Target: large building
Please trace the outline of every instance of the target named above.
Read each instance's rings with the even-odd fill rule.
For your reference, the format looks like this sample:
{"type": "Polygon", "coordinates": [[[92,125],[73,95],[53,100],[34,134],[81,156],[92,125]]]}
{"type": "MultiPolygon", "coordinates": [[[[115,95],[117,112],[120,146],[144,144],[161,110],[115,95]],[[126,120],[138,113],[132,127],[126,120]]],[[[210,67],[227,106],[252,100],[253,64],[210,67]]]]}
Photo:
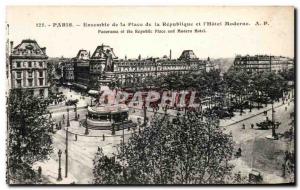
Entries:
{"type": "MultiPolygon", "coordinates": [[[[47,79],[47,61],[48,57],[46,54],[46,48],[41,48],[35,40],[26,39],[22,41],[19,45],[11,49],[10,56],[10,68],[11,84],[10,89],[27,89],[31,91],[34,95],[39,96],[48,97],[48,89],[49,87],[47,79]]],[[[13,42],[11,42],[11,47],[13,47],[13,42]]]]}
{"type": "Polygon", "coordinates": [[[98,79],[101,85],[101,81],[105,81],[105,75],[101,77],[101,72],[110,73],[114,79],[118,79],[119,82],[125,87],[133,83],[139,85],[147,76],[158,77],[174,72],[181,73],[192,71],[206,70],[207,61],[198,59],[192,50],[185,50],[178,59],[171,59],[171,50],[169,57],[165,56],[162,58],[152,58],[142,59],[139,54],[138,59],[118,59],[115,55],[113,49],[108,46],[103,46],[98,46],[90,60],[90,72],[94,79],[98,79]]]}
{"type": "Polygon", "coordinates": [[[245,56],[241,56],[239,55],[235,57],[234,64],[234,68],[237,69],[243,69],[250,72],[272,71],[278,72],[282,71],[287,70],[294,67],[294,63],[293,59],[285,57],[279,56],[258,55],[252,56],[247,55],[245,56]]]}
{"type": "Polygon", "coordinates": [[[90,55],[88,51],[86,50],[81,49],[77,54],[77,56],[71,59],[71,61],[70,66],[74,65],[74,81],[73,85],[79,88],[87,90],[90,80],[90,72],[89,65],[90,65],[89,61],[90,55]]]}
{"type": "Polygon", "coordinates": [[[74,82],[74,65],[73,63],[68,61],[67,63],[66,61],[62,67],[62,76],[64,81],[69,82],[74,82]]]}
{"type": "Polygon", "coordinates": [[[98,90],[101,85],[106,85],[113,80],[118,80],[124,88],[134,84],[139,85],[147,77],[159,77],[174,72],[181,73],[211,69],[210,59],[204,60],[199,60],[192,50],[184,50],[178,59],[172,59],[170,49],[170,55],[162,58],[152,58],[142,59],[140,54],[137,59],[118,59],[112,47],[105,45],[99,45],[90,57],[89,54],[86,50],[80,50],[75,58],[72,59],[70,65],[70,69],[65,69],[65,72],[71,71],[71,66],[74,65],[74,86],[84,89],[91,89],[98,90]]]}

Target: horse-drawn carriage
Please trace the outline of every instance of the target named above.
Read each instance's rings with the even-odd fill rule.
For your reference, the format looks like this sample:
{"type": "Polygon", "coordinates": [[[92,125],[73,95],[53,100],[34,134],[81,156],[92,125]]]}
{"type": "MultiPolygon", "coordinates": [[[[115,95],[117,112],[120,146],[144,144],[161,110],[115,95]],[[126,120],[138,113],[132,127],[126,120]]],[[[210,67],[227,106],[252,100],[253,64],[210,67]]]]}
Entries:
{"type": "MultiPolygon", "coordinates": [[[[274,123],[270,120],[268,120],[258,123],[256,123],[256,126],[261,129],[263,130],[267,130],[271,128],[272,128],[273,124],[274,123]]],[[[281,123],[279,122],[274,122],[275,128],[278,128],[281,123]]]]}

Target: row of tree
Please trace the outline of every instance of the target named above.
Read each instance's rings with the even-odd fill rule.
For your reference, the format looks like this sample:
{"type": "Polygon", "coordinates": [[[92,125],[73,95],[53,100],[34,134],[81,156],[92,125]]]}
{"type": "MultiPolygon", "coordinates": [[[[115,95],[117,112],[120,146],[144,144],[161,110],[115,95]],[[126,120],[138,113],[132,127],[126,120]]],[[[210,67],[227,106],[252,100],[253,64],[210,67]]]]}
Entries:
{"type": "MultiPolygon", "coordinates": [[[[202,99],[206,97],[221,97],[217,100],[224,104],[225,100],[232,106],[238,107],[243,109],[246,102],[248,107],[254,107],[253,102],[256,102],[258,107],[263,103],[270,103],[283,96],[281,95],[288,90],[288,81],[293,80],[293,69],[276,73],[272,71],[258,72],[249,72],[242,70],[229,69],[227,73],[221,74],[219,70],[214,70],[198,72],[180,73],[172,73],[159,78],[148,76],[139,85],[145,88],[152,87],[165,90],[195,90],[199,99],[202,99]]],[[[215,101],[210,103],[215,104],[215,101]]]]}

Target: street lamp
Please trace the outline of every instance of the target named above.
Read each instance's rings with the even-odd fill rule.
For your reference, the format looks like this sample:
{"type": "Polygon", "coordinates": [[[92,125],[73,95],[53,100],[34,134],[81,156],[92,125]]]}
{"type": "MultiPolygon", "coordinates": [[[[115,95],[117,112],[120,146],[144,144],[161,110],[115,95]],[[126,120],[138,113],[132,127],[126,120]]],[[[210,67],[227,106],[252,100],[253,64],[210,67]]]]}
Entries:
{"type": "Polygon", "coordinates": [[[86,122],[85,123],[86,127],[85,131],[85,135],[88,135],[89,134],[87,121],[88,115],[86,113],[86,122]]]}
{"type": "Polygon", "coordinates": [[[62,152],[59,148],[58,154],[59,160],[58,176],[57,181],[61,181],[62,180],[61,171],[61,156],[62,152]]]}
{"type": "Polygon", "coordinates": [[[69,116],[69,108],[67,108],[67,127],[71,126],[70,125],[69,116]]]}
{"type": "Polygon", "coordinates": [[[77,104],[74,104],[75,108],[74,107],[75,115],[75,120],[78,121],[77,108],[77,104]]]}
{"type": "Polygon", "coordinates": [[[66,129],[66,146],[65,153],[66,157],[65,172],[65,178],[67,178],[68,170],[68,126],[66,129]]]}
{"type": "Polygon", "coordinates": [[[144,123],[143,124],[145,128],[146,125],[146,116],[147,118],[146,113],[147,111],[146,102],[145,99],[143,104],[144,118],[144,123]]]}

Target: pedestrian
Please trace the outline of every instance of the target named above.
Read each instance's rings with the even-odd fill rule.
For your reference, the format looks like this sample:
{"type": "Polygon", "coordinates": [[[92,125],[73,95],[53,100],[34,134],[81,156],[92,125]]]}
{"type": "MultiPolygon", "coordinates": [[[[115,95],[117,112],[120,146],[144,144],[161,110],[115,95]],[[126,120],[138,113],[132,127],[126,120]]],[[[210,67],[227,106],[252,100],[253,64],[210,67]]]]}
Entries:
{"type": "Polygon", "coordinates": [[[77,141],[77,134],[75,134],[75,141],[77,141]]]}
{"type": "Polygon", "coordinates": [[[65,115],[63,113],[63,119],[65,119],[65,115]]]}
{"type": "Polygon", "coordinates": [[[245,124],[243,122],[242,129],[245,129],[245,124]]]}
{"type": "Polygon", "coordinates": [[[242,150],[241,148],[238,148],[238,155],[241,156],[242,150]]]}
{"type": "Polygon", "coordinates": [[[41,178],[42,173],[42,169],[40,165],[38,168],[38,177],[41,178]]]}
{"type": "Polygon", "coordinates": [[[252,122],[251,127],[252,130],[254,128],[254,124],[252,122]]]}
{"type": "Polygon", "coordinates": [[[105,135],[103,133],[103,141],[105,141],[105,135]]]}
{"type": "Polygon", "coordinates": [[[78,120],[80,118],[80,114],[78,114],[78,120]]]}
{"type": "Polygon", "coordinates": [[[282,164],[282,177],[285,177],[285,172],[286,168],[285,164],[286,163],[282,164]]]}

